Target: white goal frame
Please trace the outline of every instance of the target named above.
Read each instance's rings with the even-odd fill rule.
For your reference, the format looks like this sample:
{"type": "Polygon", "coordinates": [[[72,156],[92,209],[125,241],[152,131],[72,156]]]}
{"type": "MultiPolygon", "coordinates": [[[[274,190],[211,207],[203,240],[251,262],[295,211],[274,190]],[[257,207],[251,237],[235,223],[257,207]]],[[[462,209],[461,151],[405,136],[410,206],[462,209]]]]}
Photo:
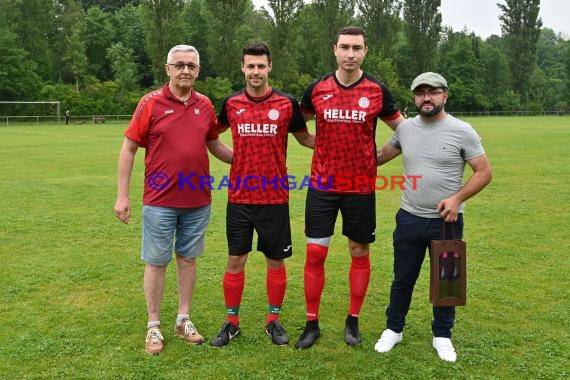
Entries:
{"type": "Polygon", "coordinates": [[[0,101],[0,104],[51,104],[55,104],[56,106],[56,111],[57,121],[60,122],[61,120],[61,110],[60,101],[0,101]]]}

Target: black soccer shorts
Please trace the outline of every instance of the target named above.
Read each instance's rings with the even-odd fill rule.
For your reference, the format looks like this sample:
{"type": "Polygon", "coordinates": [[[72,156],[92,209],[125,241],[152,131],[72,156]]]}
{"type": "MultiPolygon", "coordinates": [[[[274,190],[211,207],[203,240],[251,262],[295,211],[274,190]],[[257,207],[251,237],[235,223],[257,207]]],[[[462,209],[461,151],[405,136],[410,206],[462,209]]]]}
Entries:
{"type": "Polygon", "coordinates": [[[276,260],[284,259],[292,255],[292,246],[289,208],[289,204],[275,204],[263,205],[243,204],[228,202],[227,206],[226,221],[226,232],[228,244],[229,255],[233,255],[238,256],[249,253],[252,249],[253,231],[257,232],[258,237],[257,250],[263,253],[268,258],[276,260]]]}
{"type": "Polygon", "coordinates": [[[376,218],[376,210],[375,193],[365,194],[346,194],[321,191],[314,189],[308,189],[306,201],[305,216],[305,233],[308,238],[325,238],[333,235],[338,211],[340,210],[343,222],[342,227],[342,234],[346,236],[353,241],[362,244],[368,244],[375,241],[376,218]]]}

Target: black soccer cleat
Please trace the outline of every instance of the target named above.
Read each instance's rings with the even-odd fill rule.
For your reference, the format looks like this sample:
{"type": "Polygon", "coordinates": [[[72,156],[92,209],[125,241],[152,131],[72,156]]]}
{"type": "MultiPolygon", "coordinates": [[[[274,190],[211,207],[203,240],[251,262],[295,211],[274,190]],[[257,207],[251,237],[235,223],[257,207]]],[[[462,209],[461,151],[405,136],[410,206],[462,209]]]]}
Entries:
{"type": "Polygon", "coordinates": [[[267,335],[271,336],[272,343],[279,346],[284,346],[288,344],[289,340],[285,330],[278,320],[274,320],[266,326],[266,331],[265,329],[267,335]]]}
{"type": "Polygon", "coordinates": [[[345,332],[345,342],[350,346],[354,346],[362,342],[362,337],[359,331],[358,319],[357,317],[353,317],[349,315],[346,320],[344,334],[345,332]]]}
{"type": "Polygon", "coordinates": [[[295,348],[298,349],[303,349],[310,348],[320,337],[320,329],[317,327],[311,327],[307,326],[297,342],[296,341],[295,348]]]}
{"type": "Polygon", "coordinates": [[[223,325],[218,335],[210,342],[213,347],[221,347],[227,345],[229,342],[231,340],[240,334],[239,328],[232,323],[226,321],[223,325]]]}

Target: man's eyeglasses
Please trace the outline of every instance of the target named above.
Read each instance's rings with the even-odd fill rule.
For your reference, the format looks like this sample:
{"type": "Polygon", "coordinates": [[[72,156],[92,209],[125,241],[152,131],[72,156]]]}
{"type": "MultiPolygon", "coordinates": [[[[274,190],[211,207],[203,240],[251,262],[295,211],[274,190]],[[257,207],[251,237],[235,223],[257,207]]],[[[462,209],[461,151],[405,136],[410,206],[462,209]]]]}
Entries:
{"type": "Polygon", "coordinates": [[[419,98],[423,98],[427,95],[430,97],[435,97],[445,92],[446,91],[441,90],[433,89],[432,90],[422,91],[414,91],[413,93],[415,97],[419,98]]]}
{"type": "Polygon", "coordinates": [[[187,67],[189,71],[194,71],[198,69],[199,67],[200,66],[193,63],[188,63],[188,64],[178,62],[180,63],[169,63],[168,65],[172,66],[173,67],[177,70],[180,71],[182,71],[187,67]]]}

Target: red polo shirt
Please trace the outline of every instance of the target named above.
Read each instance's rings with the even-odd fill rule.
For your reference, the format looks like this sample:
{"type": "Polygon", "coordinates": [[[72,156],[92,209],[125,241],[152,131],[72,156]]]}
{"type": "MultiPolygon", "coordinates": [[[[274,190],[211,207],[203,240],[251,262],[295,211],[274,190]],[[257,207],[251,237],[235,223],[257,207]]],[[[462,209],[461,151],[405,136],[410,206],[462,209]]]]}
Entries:
{"type": "Polygon", "coordinates": [[[140,101],[125,134],[128,138],[133,140],[145,149],[145,178],[143,202],[146,205],[181,208],[189,208],[200,207],[211,203],[211,194],[205,180],[209,175],[209,162],[206,141],[217,139],[216,117],[211,101],[205,96],[193,90],[190,98],[186,104],[175,98],[166,84],[163,88],[146,94],[140,101]]]}

